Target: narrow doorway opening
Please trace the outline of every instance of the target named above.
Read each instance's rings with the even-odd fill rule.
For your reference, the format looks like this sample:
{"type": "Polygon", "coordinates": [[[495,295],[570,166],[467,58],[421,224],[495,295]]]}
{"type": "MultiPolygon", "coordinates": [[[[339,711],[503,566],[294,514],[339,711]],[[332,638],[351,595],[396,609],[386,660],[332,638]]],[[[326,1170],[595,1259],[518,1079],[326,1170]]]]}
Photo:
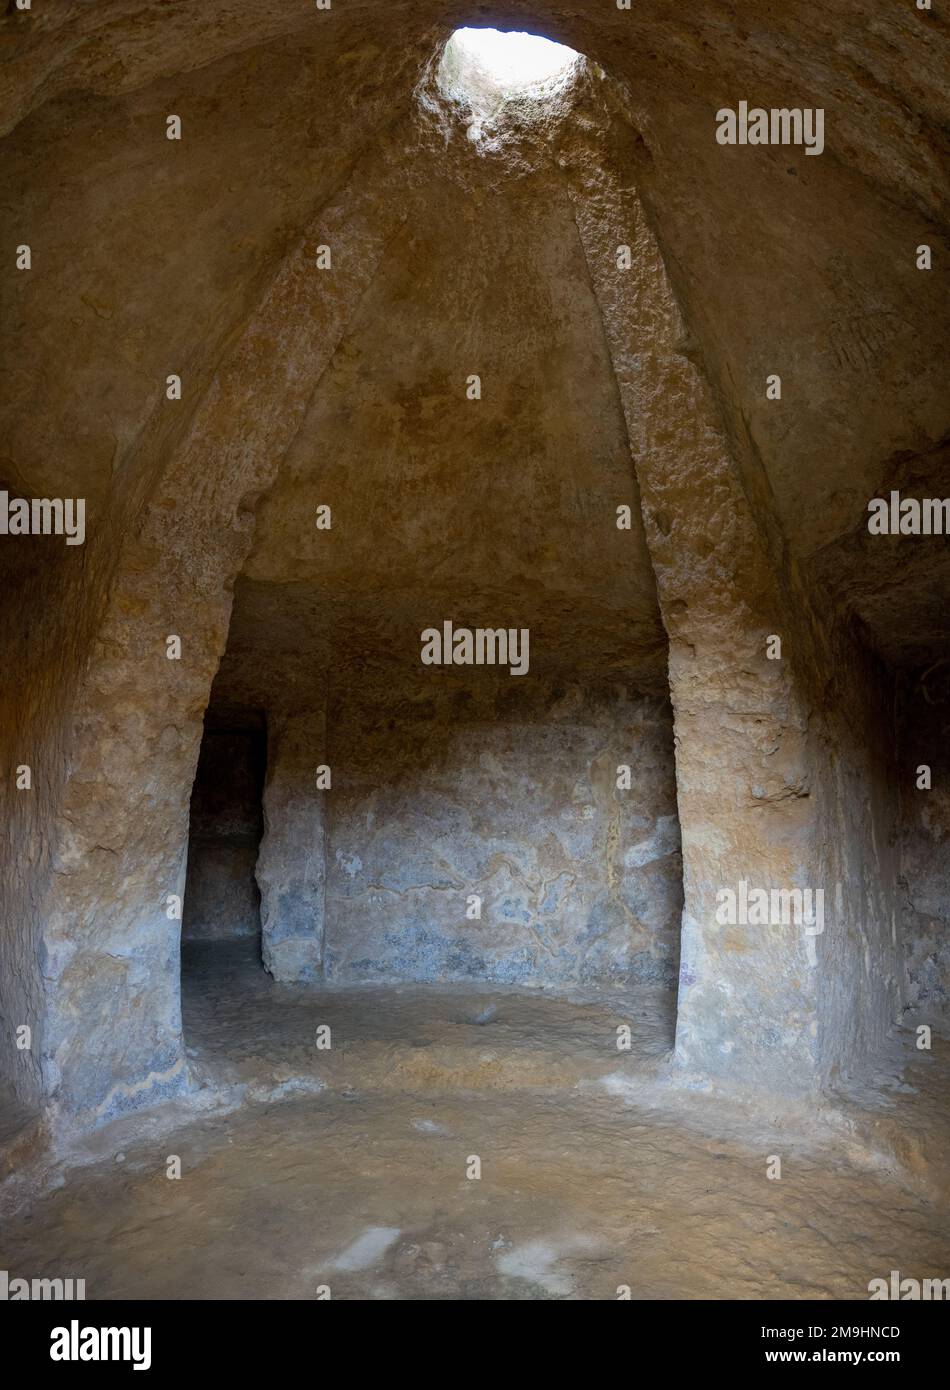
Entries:
{"type": "Polygon", "coordinates": [[[183,945],[241,940],[260,957],[260,895],[254,873],[263,831],[263,790],[266,765],[266,726],[263,712],[212,706],[207,712],[191,800],[188,859],[182,926],[183,945]]]}

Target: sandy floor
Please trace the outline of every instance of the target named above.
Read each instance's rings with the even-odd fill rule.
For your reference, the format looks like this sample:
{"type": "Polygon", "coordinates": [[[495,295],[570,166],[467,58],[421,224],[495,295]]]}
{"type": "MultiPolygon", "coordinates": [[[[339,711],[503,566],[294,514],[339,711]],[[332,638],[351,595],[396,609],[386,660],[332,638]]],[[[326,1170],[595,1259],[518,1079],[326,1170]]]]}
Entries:
{"type": "Polygon", "coordinates": [[[631,1000],[564,1001],[489,990],[477,995],[442,990],[420,1004],[417,991],[284,992],[256,977],[234,956],[224,972],[195,974],[185,1027],[206,1102],[225,1092],[286,1098],[248,1102],[228,1113],[195,1113],[193,1104],[165,1108],[162,1117],[120,1121],[89,1140],[64,1185],[30,1201],[3,1224],[0,1267],[25,1276],[85,1277],[88,1298],[313,1298],[327,1285],[333,1298],[613,1299],[624,1284],[635,1298],[867,1298],[868,1281],[896,1269],[915,1278],[950,1275],[950,1221],[945,1210],[884,1172],[869,1171],[846,1143],[801,1144],[723,1114],[719,1137],[712,1137],[683,1110],[677,1115],[638,1103],[632,1071],[617,1070],[616,1023],[633,1021],[641,1073],[660,1061],[669,1037],[663,1004],[638,1012],[631,1000]],[[317,1053],[311,1042],[317,1018],[333,1028],[332,1053],[317,1053]],[[782,1177],[768,1180],[767,1158],[782,1156],[782,1177]],[[165,1176],[170,1155],[181,1158],[181,1179],[165,1176]],[[481,1178],[468,1178],[472,1155],[481,1159],[481,1178]],[[235,983],[243,980],[243,1006],[234,999],[235,983]]]}
{"type": "Polygon", "coordinates": [[[185,952],[183,1007],[185,1039],[196,1084],[216,1089],[240,1082],[265,1095],[276,1081],[306,1077],[334,1086],[356,1085],[362,1088],[467,1087],[479,1090],[531,1086],[563,1088],[616,1071],[619,1061],[634,1055],[638,1061],[663,1057],[673,1045],[674,1005],[670,994],[578,992],[567,997],[500,986],[418,986],[300,987],[276,985],[261,967],[254,944],[194,945],[185,952]],[[617,1026],[630,1027],[630,1052],[617,1052],[617,1026]],[[317,1028],[330,1027],[331,1048],[317,1048],[317,1028]]]}

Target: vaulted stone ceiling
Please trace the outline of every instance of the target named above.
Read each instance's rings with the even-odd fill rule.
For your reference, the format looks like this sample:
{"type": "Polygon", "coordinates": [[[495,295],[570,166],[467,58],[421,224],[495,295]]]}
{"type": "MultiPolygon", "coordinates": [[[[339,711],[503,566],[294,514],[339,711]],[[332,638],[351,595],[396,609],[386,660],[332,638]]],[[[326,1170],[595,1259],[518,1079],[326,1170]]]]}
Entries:
{"type": "Polygon", "coordinates": [[[90,6],[46,0],[29,15],[4,16],[4,244],[34,243],[32,276],[5,278],[1,479],[22,492],[88,497],[90,532],[102,523],[116,490],[135,485],[169,372],[181,373],[188,413],[302,228],[340,186],[360,179],[374,151],[387,146],[422,210],[393,243],[315,396],[271,493],[259,503],[255,547],[237,587],[232,646],[246,658],[355,645],[358,633],[418,632],[454,595],[472,616],[536,625],[569,661],[622,670],[649,684],[663,667],[663,640],[643,538],[589,523],[634,496],[635,484],[608,356],[556,159],[532,173],[512,159],[472,153],[462,125],[443,129],[457,178],[420,122],[414,91],[437,46],[463,22],[527,28],[572,45],[619,83],[630,139],[616,154],[644,200],[689,324],[688,350],[709,373],[745,469],[745,486],[805,575],[860,615],[874,644],[894,661],[923,662],[934,648],[950,588],[943,540],[868,553],[866,503],[898,480],[947,495],[941,448],[948,435],[946,237],[947,26],[942,16],[872,0],[851,7],[849,30],[820,3],[678,3],[489,5],[343,3],[321,12],[310,2],[108,0],[90,6]],[[741,101],[826,108],[826,150],[819,159],[783,148],[724,148],[714,141],[715,110],[741,101]],[[333,506],[334,532],[312,530],[315,503],[333,506]],[[482,374],[484,400],[464,400],[464,379],[482,374]],[[782,403],[765,400],[765,376],[782,375],[782,403]],[[183,141],[165,140],[167,113],[182,115],[183,141]],[[917,271],[915,248],[932,245],[935,271],[917,271]]]}
{"type": "MultiPolygon", "coordinates": [[[[490,190],[445,181],[422,190],[427,222],[409,224],[394,244],[324,378],[274,487],[258,506],[255,545],[237,589],[229,662],[248,685],[256,651],[269,669],[296,653],[320,672],[331,663],[338,679],[349,662],[418,666],[420,630],[449,618],[459,625],[529,627],[533,670],[626,676],[661,684],[665,677],[665,644],[615,380],[567,194],[542,175],[490,190]],[[321,504],[332,507],[332,529],[316,529],[315,514],[321,504]],[[617,507],[629,508],[631,527],[617,529],[617,507]],[[478,374],[481,399],[469,399],[467,381],[478,374]]],[[[268,683],[264,671],[255,673],[262,696],[268,683]]]]}

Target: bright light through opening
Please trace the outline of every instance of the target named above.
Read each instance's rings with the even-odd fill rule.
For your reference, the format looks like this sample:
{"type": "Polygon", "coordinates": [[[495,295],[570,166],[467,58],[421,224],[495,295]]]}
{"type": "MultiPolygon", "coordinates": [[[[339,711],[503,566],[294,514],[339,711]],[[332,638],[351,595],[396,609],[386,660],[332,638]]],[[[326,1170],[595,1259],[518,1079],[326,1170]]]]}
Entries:
{"type": "Polygon", "coordinates": [[[451,42],[465,66],[470,65],[499,88],[511,91],[545,82],[563,73],[573,65],[578,56],[572,49],[541,37],[521,32],[504,32],[493,29],[462,28],[454,32],[451,42]]]}

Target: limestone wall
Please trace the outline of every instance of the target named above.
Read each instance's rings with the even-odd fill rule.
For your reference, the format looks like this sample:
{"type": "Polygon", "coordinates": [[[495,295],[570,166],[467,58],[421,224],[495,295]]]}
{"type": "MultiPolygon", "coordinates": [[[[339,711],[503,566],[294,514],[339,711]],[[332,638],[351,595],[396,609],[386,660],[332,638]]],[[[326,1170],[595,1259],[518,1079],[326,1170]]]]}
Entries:
{"type": "Polygon", "coordinates": [[[900,925],[906,962],[908,1007],[924,1022],[945,1026],[950,1010],[950,682],[947,662],[935,669],[906,678],[901,684],[900,713],[900,800],[901,814],[900,925]]]}
{"type": "Polygon", "coordinates": [[[264,803],[265,833],[255,871],[261,894],[262,962],[277,980],[309,983],[321,977],[324,945],[325,827],[329,810],[326,768],[326,709],[323,705],[305,712],[272,711],[268,721],[268,761],[264,803]]]}
{"type": "Polygon", "coordinates": [[[676,977],[682,888],[674,780],[671,712],[667,703],[618,691],[594,697],[575,687],[532,691],[509,688],[437,693],[420,705],[341,702],[329,727],[334,777],[327,851],[326,972],[332,980],[495,980],[526,985],[589,983],[673,985],[676,977]],[[630,766],[630,789],[617,789],[617,769],[630,766]],[[480,918],[472,918],[473,894],[480,898],[480,918]]]}
{"type": "Polygon", "coordinates": [[[627,188],[611,152],[624,143],[622,119],[614,136],[577,153],[574,169],[578,223],[603,313],[633,450],[661,607],[670,642],[669,671],[677,741],[677,786],[684,855],[684,905],[676,1051],[683,1066],[733,1086],[808,1092],[865,1063],[901,1012],[903,976],[896,926],[895,791],[891,686],[882,666],[860,648],[850,625],[825,595],[809,593],[783,540],[755,446],[715,390],[719,360],[714,351],[698,371],[687,324],[651,226],[651,208],[627,188]],[[750,891],[822,894],[822,922],[730,917],[722,895],[750,891]],[[623,226],[634,250],[629,273],[611,255],[623,226]]]}
{"type": "MultiPolygon", "coordinates": [[[[607,541],[557,547],[542,522],[565,505],[606,525],[614,504],[642,501],[644,517],[609,552],[645,580],[618,652],[654,660],[669,635],[678,803],[685,859],[679,1055],[705,1078],[780,1088],[818,1085],[874,1048],[902,1004],[891,673],[864,652],[842,612],[867,579],[839,555],[892,459],[946,439],[946,276],[917,273],[914,250],[923,241],[943,255],[946,28],[919,10],[859,0],[866,54],[842,53],[836,18],[813,0],[795,0],[763,19],[756,6],[514,4],[511,15],[569,42],[593,60],[581,106],[481,146],[417,84],[458,16],[439,2],[390,7],[228,4],[77,6],[55,0],[0,20],[15,61],[7,65],[5,245],[32,244],[33,269],[0,275],[7,334],[4,478],[19,492],[88,497],[89,537],[81,555],[3,559],[2,805],[6,839],[0,910],[0,1071],[23,1095],[92,1122],[188,1085],[180,1025],[179,928],[165,904],[184,890],[189,798],[210,689],[221,659],[255,521],[296,507],[311,538],[282,578],[300,582],[318,545],[310,510],[336,475],[356,485],[369,474],[360,453],[333,472],[333,442],[369,418],[361,450],[402,486],[372,511],[377,537],[391,522],[411,555],[445,455],[428,445],[477,373],[497,415],[467,414],[471,489],[509,499],[506,470],[542,499],[528,549],[512,543],[520,605],[551,612],[536,582],[582,552],[603,562],[607,541]],[[830,907],[818,942],[718,929],[715,890],[740,881],[824,888],[830,907]],[[716,143],[715,109],[753,93],[766,104],[827,107],[828,148],[821,160],[716,143]],[[391,327],[395,302],[426,306],[410,374],[377,372],[349,330],[364,309],[391,327]],[[807,562],[822,545],[838,608],[813,583],[807,562]],[[524,179],[522,221],[508,223],[498,188],[524,179]],[[598,509],[586,468],[599,460],[612,471],[598,509]],[[446,340],[460,343],[459,360],[441,381],[435,364],[446,340]],[[563,448],[544,439],[560,394],[563,448]],[[180,110],[185,139],[166,140],[165,117],[180,110]],[[773,369],[785,380],[780,406],[762,388],[773,369]],[[308,449],[315,463],[313,491],[297,486],[308,449]],[[34,1029],[28,1053],[9,1042],[21,1022],[34,1029]],[[582,398],[600,428],[575,429],[582,398]],[[32,767],[33,791],[16,790],[15,769],[32,767]],[[779,662],[764,654],[770,633],[785,642],[779,662]],[[333,246],[333,271],[318,269],[317,249],[333,246]],[[180,401],[165,395],[169,372],[184,383],[180,401]],[[512,342],[530,349],[517,373],[512,342]]],[[[485,885],[493,922],[522,924],[522,979],[544,969],[579,979],[584,964],[665,972],[671,932],[647,913],[618,864],[671,813],[652,785],[643,828],[610,798],[600,758],[620,760],[618,725],[554,699],[546,711],[498,708],[496,720],[416,705],[398,718],[415,744],[411,766],[369,710],[330,720],[344,862],[330,854],[331,937],[319,941],[319,850],[299,880],[314,939],[290,932],[273,901],[292,846],[273,838],[259,867],[269,935],[353,975],[378,946],[383,970],[399,956],[382,923],[397,902],[410,938],[424,900],[437,922],[425,968],[465,971],[452,895],[485,885]],[[422,862],[405,828],[426,805],[437,805],[462,856],[422,862]],[[546,893],[579,855],[591,860],[566,908],[567,936],[544,945],[546,893]],[[499,823],[477,822],[465,777],[504,807],[499,823]]],[[[912,996],[935,1001],[941,965],[943,805],[939,788],[919,804],[904,795],[902,918],[912,996]]],[[[939,598],[938,571],[896,598],[882,578],[866,622],[897,658],[920,592],[939,598]]],[[[463,509],[430,552],[430,568],[450,589],[456,538],[484,526],[463,509]]],[[[367,511],[367,492],[341,492],[335,539],[367,511]]],[[[330,605],[299,592],[284,621],[294,646],[301,614],[330,605]]],[[[573,659],[577,632],[571,598],[556,624],[573,659]]],[[[498,935],[484,953],[485,969],[512,971],[498,935]]],[[[945,640],[928,621],[916,627],[918,652],[945,640]]],[[[404,595],[387,582],[386,630],[404,595]]],[[[270,664],[275,628],[257,624],[270,664]]]]}

